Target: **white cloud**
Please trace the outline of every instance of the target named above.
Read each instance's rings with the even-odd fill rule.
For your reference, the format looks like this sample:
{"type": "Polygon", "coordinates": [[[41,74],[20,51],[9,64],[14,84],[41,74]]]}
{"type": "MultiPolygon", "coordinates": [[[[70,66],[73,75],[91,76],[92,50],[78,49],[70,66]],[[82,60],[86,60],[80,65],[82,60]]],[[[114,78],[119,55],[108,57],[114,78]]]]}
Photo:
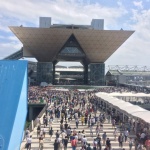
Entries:
{"type": "Polygon", "coordinates": [[[18,39],[14,36],[9,36],[7,37],[7,41],[3,41],[5,40],[6,37],[4,36],[0,36],[0,39],[4,40],[2,41],[0,41],[0,59],[2,59],[8,56],[9,55],[10,55],[19,50],[21,50],[19,49],[23,46],[22,45],[18,39]]]}
{"type": "MultiPolygon", "coordinates": [[[[8,27],[9,26],[21,26],[19,25],[28,26],[38,26],[39,22],[39,20],[38,20],[40,16],[47,17],[52,17],[52,23],[78,24],[90,24],[93,17],[94,18],[100,18],[105,19],[105,29],[108,29],[110,24],[113,24],[114,27],[117,26],[117,20],[127,13],[127,11],[121,6],[114,8],[106,7],[99,4],[98,3],[92,4],[91,4],[89,0],[87,3],[84,3],[83,0],[50,0],[52,1],[46,0],[31,0],[22,1],[14,0],[1,0],[0,5],[0,20],[1,18],[0,27],[0,31],[7,32],[7,34],[11,33],[11,32],[8,27]]],[[[6,56],[15,51],[21,48],[18,47],[22,45],[19,41],[11,34],[9,36],[5,34],[5,38],[10,42],[6,43],[0,43],[0,50],[1,54],[0,57],[6,56]]]]}
{"type": "MultiPolygon", "coordinates": [[[[128,25],[129,28],[135,30],[135,32],[116,52],[106,61],[106,65],[116,64],[125,65],[125,64],[132,65],[145,65],[150,64],[150,58],[149,60],[150,52],[149,50],[150,46],[149,38],[150,40],[150,10],[143,10],[143,5],[142,1],[134,1],[133,4],[141,10],[132,10],[131,14],[130,14],[131,18],[122,18],[126,15],[130,13],[126,10],[121,1],[118,1],[118,7],[111,8],[109,7],[103,6],[97,3],[94,4],[90,3],[84,3],[83,0],[41,0],[43,1],[35,0],[27,0],[23,2],[16,0],[1,0],[0,9],[0,20],[1,18],[0,26],[0,30],[8,33],[11,32],[7,27],[12,25],[16,26],[20,26],[21,24],[24,26],[38,26],[39,18],[41,16],[48,17],[52,17],[52,23],[78,24],[90,24],[92,18],[101,18],[105,19],[105,29],[110,29],[110,25],[112,25],[112,29],[117,29],[118,24],[122,27],[121,23],[128,25]],[[125,22],[117,22],[121,18],[125,22]]],[[[9,42],[0,42],[0,59],[9,55],[14,52],[19,50],[23,46],[16,37],[11,34],[9,35],[0,35],[0,39],[7,39],[9,42]]]]}
{"type": "Polygon", "coordinates": [[[141,1],[133,1],[133,4],[137,7],[141,9],[143,9],[143,2],[141,1]]]}
{"type": "Polygon", "coordinates": [[[132,16],[131,18],[134,22],[134,24],[130,25],[130,29],[131,28],[136,31],[135,32],[116,52],[106,61],[106,64],[112,65],[110,64],[117,65],[117,64],[124,65],[147,65],[147,67],[150,63],[150,58],[149,60],[150,52],[150,41],[149,43],[150,35],[150,21],[149,23],[150,17],[150,9],[148,10],[144,10],[140,11],[140,12],[136,10],[132,10],[132,16]]]}
{"type": "Polygon", "coordinates": [[[19,50],[21,50],[19,49],[23,46],[22,45],[21,43],[10,42],[12,43],[0,43],[0,59],[2,59],[14,53],[19,50]]]}
{"type": "MultiPolygon", "coordinates": [[[[32,23],[38,25],[38,20],[39,16],[49,16],[56,20],[57,21],[63,21],[64,23],[83,24],[90,24],[91,19],[94,18],[98,18],[107,20],[106,25],[106,26],[111,23],[116,23],[116,19],[128,12],[121,7],[111,8],[103,6],[97,3],[95,4],[86,4],[80,1],[81,2],[74,0],[65,0],[45,1],[47,0],[39,1],[33,1],[27,0],[22,3],[22,1],[14,0],[10,0],[4,1],[6,0],[1,0],[0,10],[0,14],[4,16],[9,16],[9,18],[6,17],[7,21],[10,18],[14,18],[14,20],[17,19],[17,22],[15,22],[17,25],[26,22],[32,23]]],[[[14,23],[12,22],[9,22],[9,25],[14,23]]]]}

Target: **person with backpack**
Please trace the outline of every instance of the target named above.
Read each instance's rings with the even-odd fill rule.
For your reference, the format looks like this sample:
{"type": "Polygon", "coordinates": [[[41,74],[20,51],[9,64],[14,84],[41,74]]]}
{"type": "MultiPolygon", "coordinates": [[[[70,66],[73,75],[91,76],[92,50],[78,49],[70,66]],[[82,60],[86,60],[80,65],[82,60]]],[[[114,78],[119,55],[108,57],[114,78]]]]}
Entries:
{"type": "Polygon", "coordinates": [[[53,131],[52,126],[49,131],[50,139],[51,142],[51,138],[53,134],[53,131]]]}
{"type": "Polygon", "coordinates": [[[77,144],[77,142],[74,137],[71,141],[72,150],[76,150],[77,144]]]}

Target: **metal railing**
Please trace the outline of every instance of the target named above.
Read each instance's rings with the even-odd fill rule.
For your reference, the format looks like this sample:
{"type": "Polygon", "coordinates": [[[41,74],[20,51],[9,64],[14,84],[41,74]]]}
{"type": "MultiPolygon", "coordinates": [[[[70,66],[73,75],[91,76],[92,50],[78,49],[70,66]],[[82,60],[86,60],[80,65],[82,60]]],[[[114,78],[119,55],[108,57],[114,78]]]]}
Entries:
{"type": "Polygon", "coordinates": [[[35,119],[34,121],[32,120],[29,126],[30,127],[28,127],[30,132],[33,131],[34,127],[36,127],[37,123],[37,118],[41,118],[45,111],[46,111],[47,107],[47,106],[46,104],[39,114],[35,119]]]}
{"type": "Polygon", "coordinates": [[[4,58],[4,60],[17,60],[23,57],[23,48],[20,49],[20,50],[4,58]]]}

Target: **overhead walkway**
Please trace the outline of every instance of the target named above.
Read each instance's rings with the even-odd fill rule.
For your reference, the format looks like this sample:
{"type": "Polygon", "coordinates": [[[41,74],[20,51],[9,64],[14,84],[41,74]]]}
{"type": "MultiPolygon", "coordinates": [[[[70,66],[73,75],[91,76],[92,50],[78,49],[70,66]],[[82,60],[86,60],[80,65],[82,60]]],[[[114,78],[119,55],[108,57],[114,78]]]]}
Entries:
{"type": "Polygon", "coordinates": [[[20,49],[20,50],[4,58],[4,60],[17,60],[22,58],[23,56],[23,48],[20,49]]]}

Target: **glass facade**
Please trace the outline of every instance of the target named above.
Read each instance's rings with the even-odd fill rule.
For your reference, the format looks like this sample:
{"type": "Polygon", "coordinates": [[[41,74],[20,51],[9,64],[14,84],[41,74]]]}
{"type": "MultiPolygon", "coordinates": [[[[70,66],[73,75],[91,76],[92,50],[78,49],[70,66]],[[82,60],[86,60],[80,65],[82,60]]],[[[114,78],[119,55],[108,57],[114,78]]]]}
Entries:
{"type": "Polygon", "coordinates": [[[92,63],[87,67],[89,67],[88,72],[88,84],[93,85],[99,85],[97,86],[101,85],[101,86],[105,85],[105,64],[103,63],[92,63]]]}
{"type": "Polygon", "coordinates": [[[51,62],[38,62],[37,65],[37,83],[40,84],[41,82],[45,82],[48,83],[48,84],[53,82],[53,63],[51,62]]]}

